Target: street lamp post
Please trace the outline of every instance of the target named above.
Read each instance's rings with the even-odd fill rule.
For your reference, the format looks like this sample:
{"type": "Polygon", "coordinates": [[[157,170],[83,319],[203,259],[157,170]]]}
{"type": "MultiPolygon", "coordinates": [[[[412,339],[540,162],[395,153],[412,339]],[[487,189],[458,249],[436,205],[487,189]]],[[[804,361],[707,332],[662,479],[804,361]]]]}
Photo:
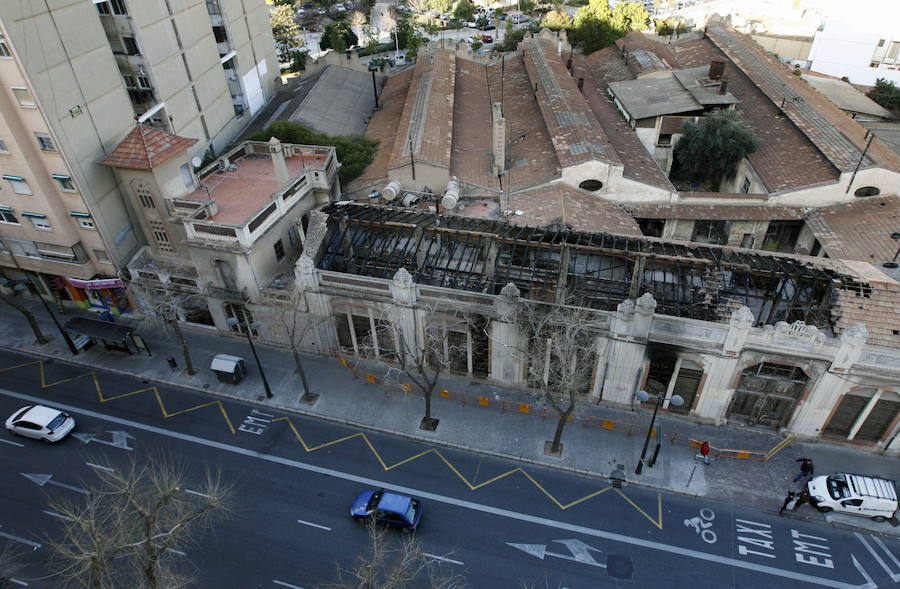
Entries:
{"type": "MultiPolygon", "coordinates": [[[[642,472],[644,463],[658,410],[665,400],[665,394],[657,394],[654,410],[645,440],[639,461],[635,470],[635,474],[639,476],[642,472]]],[[[673,395],[670,399],[670,405],[680,406],[684,403],[684,399],[679,395],[673,395]]],[[[649,393],[642,390],[635,394],[636,398],[641,402],[647,401],[650,397],[649,393]]],[[[658,440],[654,457],[650,465],[652,467],[662,443],[658,440]]]]}
{"type": "Polygon", "coordinates": [[[252,340],[251,330],[256,330],[261,327],[259,323],[255,322],[247,323],[241,322],[237,319],[233,317],[229,317],[225,322],[231,327],[240,325],[246,328],[246,336],[262,380],[265,392],[267,398],[271,399],[273,396],[268,381],[252,340]]]}

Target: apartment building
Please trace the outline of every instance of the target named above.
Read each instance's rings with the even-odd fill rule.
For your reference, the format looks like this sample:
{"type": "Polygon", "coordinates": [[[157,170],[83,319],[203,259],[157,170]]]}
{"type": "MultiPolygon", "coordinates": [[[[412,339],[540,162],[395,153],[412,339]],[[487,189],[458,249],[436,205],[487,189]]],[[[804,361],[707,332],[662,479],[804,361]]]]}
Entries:
{"type": "MultiPolygon", "coordinates": [[[[0,3],[0,85],[3,95],[0,129],[8,154],[0,155],[0,173],[10,183],[4,215],[37,220],[24,224],[0,223],[0,236],[73,248],[75,259],[84,261],[75,273],[72,264],[49,267],[44,253],[24,247],[14,261],[7,255],[1,261],[5,274],[43,262],[31,280],[41,291],[66,290],[59,295],[90,298],[71,279],[113,280],[118,287],[118,272],[149,239],[111,168],[96,163],[111,152],[138,124],[197,140],[189,147],[188,160],[199,163],[223,152],[275,91],[279,70],[264,0],[190,0],[183,2],[116,0],[64,0],[52,3],[0,3]]],[[[95,296],[88,304],[121,311],[95,296]]]]}

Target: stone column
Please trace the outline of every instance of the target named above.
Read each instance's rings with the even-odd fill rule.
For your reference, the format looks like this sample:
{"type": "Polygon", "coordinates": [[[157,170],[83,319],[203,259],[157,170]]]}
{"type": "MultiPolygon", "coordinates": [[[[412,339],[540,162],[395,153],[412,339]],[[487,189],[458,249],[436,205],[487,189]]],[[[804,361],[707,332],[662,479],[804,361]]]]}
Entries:
{"type": "Polygon", "coordinates": [[[802,436],[817,437],[838,401],[854,385],[843,374],[847,373],[862,354],[868,335],[864,324],[857,323],[844,330],[840,335],[841,344],[827,372],[817,382],[807,398],[797,410],[787,429],[792,432],[802,436]]]}
{"type": "Polygon", "coordinates": [[[416,356],[419,352],[421,344],[419,330],[417,329],[416,312],[416,286],[407,270],[401,267],[394,275],[390,288],[393,301],[392,316],[397,335],[401,342],[400,352],[405,355],[404,361],[407,366],[414,365],[416,356]]]}
{"type": "Polygon", "coordinates": [[[328,296],[320,292],[319,273],[311,258],[305,254],[301,254],[294,267],[295,285],[300,298],[300,308],[296,311],[303,312],[303,302],[306,304],[305,312],[307,321],[314,321],[315,325],[311,331],[308,340],[318,353],[330,353],[338,348],[337,333],[333,321],[330,317],[331,313],[328,296]]]}
{"type": "Polygon", "coordinates": [[[740,355],[753,324],[754,318],[750,309],[745,305],[732,312],[729,324],[729,330],[724,343],[721,355],[703,355],[705,366],[704,382],[694,413],[698,417],[719,425],[725,424],[726,419],[725,414],[734,393],[734,383],[740,355]]]}
{"type": "Polygon", "coordinates": [[[520,301],[520,293],[517,287],[512,283],[508,283],[501,291],[500,295],[495,298],[495,307],[497,314],[497,318],[492,320],[490,325],[491,355],[490,361],[491,379],[500,384],[511,386],[523,384],[525,379],[525,373],[524,354],[520,351],[526,343],[522,341],[522,337],[516,322],[520,301]]]}
{"type": "Polygon", "coordinates": [[[622,405],[630,405],[634,403],[634,395],[640,385],[640,380],[643,372],[647,341],[657,301],[649,293],[645,293],[636,301],[627,299],[618,305],[616,313],[613,317],[611,327],[611,336],[608,346],[608,357],[606,374],[603,386],[603,400],[622,405]]]}

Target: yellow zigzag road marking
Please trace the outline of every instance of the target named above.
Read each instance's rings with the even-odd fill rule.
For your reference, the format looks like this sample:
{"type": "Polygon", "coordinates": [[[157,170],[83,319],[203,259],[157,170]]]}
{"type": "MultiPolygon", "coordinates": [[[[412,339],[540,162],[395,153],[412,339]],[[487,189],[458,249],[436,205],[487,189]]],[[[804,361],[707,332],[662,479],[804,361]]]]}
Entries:
{"type": "MultiPolygon", "coordinates": [[[[310,445],[302,436],[290,418],[285,416],[273,419],[272,422],[285,421],[297,440],[307,453],[312,452],[343,442],[358,438],[362,440],[385,471],[389,471],[395,468],[430,454],[434,454],[472,491],[482,488],[514,474],[519,473],[529,481],[551,501],[561,509],[567,509],[609,491],[613,487],[607,487],[593,492],[567,503],[563,503],[526,471],[519,467],[514,468],[508,471],[476,484],[470,481],[438,449],[432,448],[418,453],[390,465],[386,463],[384,459],[364,432],[359,432],[334,440],[316,445],[310,445]]],[[[613,489],[641,514],[657,527],[662,530],[662,509],[661,496],[658,492],[658,519],[652,517],[618,489],[613,489]]]]}
{"type": "Polygon", "coordinates": [[[44,360],[38,360],[0,369],[0,373],[37,364],[39,368],[40,379],[42,388],[48,388],[84,377],[91,377],[99,402],[104,403],[132,396],[149,391],[154,395],[162,415],[166,419],[211,406],[217,406],[229,429],[233,435],[236,431],[221,401],[215,400],[177,411],[171,412],[166,408],[159,391],[156,386],[152,386],[111,396],[105,396],[95,371],[91,371],[75,376],[47,383],[44,360]]]}

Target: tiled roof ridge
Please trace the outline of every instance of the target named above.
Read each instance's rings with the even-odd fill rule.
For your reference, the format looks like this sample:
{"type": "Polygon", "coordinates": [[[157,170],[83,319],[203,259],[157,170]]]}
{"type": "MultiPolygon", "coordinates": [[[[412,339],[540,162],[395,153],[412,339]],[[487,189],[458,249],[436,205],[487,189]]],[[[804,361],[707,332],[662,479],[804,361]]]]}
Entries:
{"type": "MultiPolygon", "coordinates": [[[[808,84],[794,76],[752,39],[732,29],[719,26],[708,26],[706,33],[707,38],[767,96],[841,172],[851,172],[855,169],[864,149],[867,134],[866,130],[808,84]]],[[[865,158],[869,164],[883,165],[900,171],[900,156],[882,144],[881,139],[874,138],[865,158]]]]}
{"type": "Polygon", "coordinates": [[[620,159],[590,106],[578,90],[570,75],[560,75],[553,68],[566,67],[558,61],[558,56],[551,42],[545,39],[531,38],[522,42],[526,68],[532,83],[538,87],[537,97],[540,110],[562,166],[577,164],[594,159],[621,165],[620,159]],[[563,124],[557,117],[572,114],[584,119],[584,123],[563,124]]]}
{"type": "Polygon", "coordinates": [[[98,160],[100,164],[129,169],[151,170],[155,167],[166,162],[196,143],[197,139],[185,138],[151,126],[143,123],[137,123],[126,135],[107,155],[98,160]]]}

